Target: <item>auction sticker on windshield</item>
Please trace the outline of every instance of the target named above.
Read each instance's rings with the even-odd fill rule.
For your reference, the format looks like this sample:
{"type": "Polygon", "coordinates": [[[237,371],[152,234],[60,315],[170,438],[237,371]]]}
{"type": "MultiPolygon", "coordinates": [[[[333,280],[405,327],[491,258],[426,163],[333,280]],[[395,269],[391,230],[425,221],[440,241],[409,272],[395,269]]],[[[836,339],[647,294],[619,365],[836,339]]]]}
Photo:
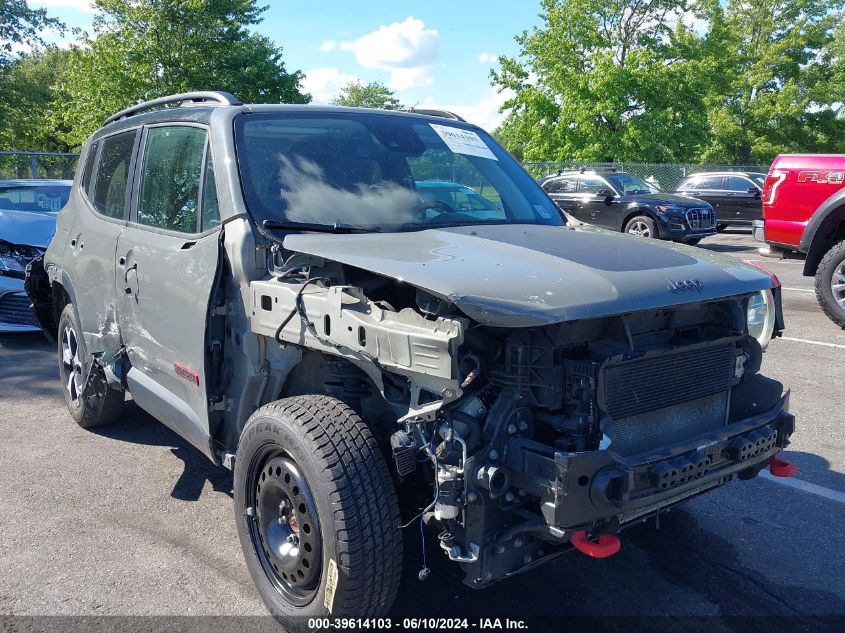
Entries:
{"type": "Polygon", "coordinates": [[[494,160],[498,160],[489,148],[479,136],[475,132],[468,130],[434,124],[429,124],[431,127],[446,144],[452,152],[460,154],[480,157],[494,160]]]}

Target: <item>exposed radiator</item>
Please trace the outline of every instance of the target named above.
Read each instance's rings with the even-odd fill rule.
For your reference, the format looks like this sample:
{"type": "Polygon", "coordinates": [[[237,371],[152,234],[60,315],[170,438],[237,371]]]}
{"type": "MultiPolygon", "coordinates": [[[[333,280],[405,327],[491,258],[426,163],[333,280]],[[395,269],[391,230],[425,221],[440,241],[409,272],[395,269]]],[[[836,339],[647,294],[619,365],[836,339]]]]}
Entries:
{"type": "Polygon", "coordinates": [[[599,405],[612,420],[611,438],[613,450],[622,455],[630,455],[678,442],[722,426],[726,423],[729,392],[732,386],[735,369],[735,349],[732,342],[614,363],[604,367],[600,374],[599,405]]]}
{"type": "Polygon", "coordinates": [[[624,418],[731,389],[735,367],[734,344],[728,343],[616,363],[606,366],[601,373],[602,408],[614,419],[624,418]]]}
{"type": "Polygon", "coordinates": [[[706,397],[622,419],[614,419],[610,428],[611,449],[622,456],[635,455],[662,446],[668,446],[721,427],[726,424],[729,392],[725,391],[706,397]]]}

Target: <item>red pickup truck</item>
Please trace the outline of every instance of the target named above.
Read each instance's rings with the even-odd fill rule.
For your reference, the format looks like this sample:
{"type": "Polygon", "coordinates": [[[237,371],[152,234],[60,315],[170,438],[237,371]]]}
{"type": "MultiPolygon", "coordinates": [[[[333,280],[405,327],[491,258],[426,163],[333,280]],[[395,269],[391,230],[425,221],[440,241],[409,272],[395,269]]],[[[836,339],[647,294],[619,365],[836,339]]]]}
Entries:
{"type": "Polygon", "coordinates": [[[815,287],[817,298],[824,312],[838,325],[845,329],[845,155],[779,155],[770,167],[763,189],[763,220],[754,222],[754,237],[767,243],[775,250],[795,251],[805,256],[804,276],[815,276],[815,287]]]}

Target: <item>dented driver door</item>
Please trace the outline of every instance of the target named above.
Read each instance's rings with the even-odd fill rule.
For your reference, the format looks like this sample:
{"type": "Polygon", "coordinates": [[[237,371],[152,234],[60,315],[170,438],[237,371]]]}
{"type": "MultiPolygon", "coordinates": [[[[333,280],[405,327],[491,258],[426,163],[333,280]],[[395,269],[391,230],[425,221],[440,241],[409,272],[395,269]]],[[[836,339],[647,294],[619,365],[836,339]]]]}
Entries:
{"type": "Polygon", "coordinates": [[[213,172],[205,127],[184,124],[149,127],[145,128],[130,221],[118,243],[117,282],[120,299],[119,320],[131,368],[127,376],[130,391],[137,404],[173,429],[210,457],[207,390],[205,373],[206,327],[210,298],[218,265],[220,232],[213,172]]]}

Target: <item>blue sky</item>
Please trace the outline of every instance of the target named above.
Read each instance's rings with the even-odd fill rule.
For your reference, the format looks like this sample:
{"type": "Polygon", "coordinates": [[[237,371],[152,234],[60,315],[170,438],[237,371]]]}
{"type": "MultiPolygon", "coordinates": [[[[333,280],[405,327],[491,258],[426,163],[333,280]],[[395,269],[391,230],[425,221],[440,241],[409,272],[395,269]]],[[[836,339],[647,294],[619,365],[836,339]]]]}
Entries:
{"type": "MultiPolygon", "coordinates": [[[[456,0],[343,2],[338,0],[315,0],[311,2],[280,0],[265,1],[269,8],[257,30],[284,47],[284,60],[289,70],[298,69],[306,73],[305,87],[318,102],[326,102],[345,82],[357,78],[365,82],[375,80],[387,83],[406,105],[449,108],[490,130],[501,120],[497,110],[504,98],[489,85],[489,72],[499,54],[516,54],[515,34],[538,23],[539,6],[537,0],[456,0]]],[[[93,15],[88,0],[30,0],[30,6],[43,6],[71,27],[88,27],[93,15]]]]}

